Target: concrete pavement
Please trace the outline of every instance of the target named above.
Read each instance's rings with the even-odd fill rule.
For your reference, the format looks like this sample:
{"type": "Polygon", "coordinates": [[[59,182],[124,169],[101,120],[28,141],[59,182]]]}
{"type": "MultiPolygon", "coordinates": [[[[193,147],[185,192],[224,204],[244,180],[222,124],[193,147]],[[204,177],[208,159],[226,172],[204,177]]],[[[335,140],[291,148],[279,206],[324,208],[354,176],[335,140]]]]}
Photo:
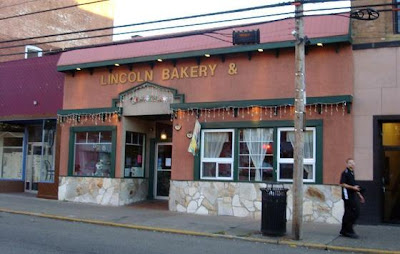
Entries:
{"type": "Polygon", "coordinates": [[[167,202],[153,201],[119,207],[113,207],[42,199],[36,198],[34,194],[24,193],[14,193],[10,194],[0,193],[0,212],[10,213],[87,223],[129,228],[141,230],[147,230],[208,237],[218,237],[276,244],[283,244],[293,246],[301,246],[312,248],[359,253],[387,253],[400,254],[400,225],[358,225],[354,228],[359,235],[360,239],[352,239],[339,236],[340,226],[322,223],[303,223],[303,240],[297,241],[291,240],[291,221],[287,225],[287,234],[281,237],[263,236],[260,231],[261,224],[260,219],[241,218],[226,216],[208,216],[171,212],[167,210],[167,202]]]}

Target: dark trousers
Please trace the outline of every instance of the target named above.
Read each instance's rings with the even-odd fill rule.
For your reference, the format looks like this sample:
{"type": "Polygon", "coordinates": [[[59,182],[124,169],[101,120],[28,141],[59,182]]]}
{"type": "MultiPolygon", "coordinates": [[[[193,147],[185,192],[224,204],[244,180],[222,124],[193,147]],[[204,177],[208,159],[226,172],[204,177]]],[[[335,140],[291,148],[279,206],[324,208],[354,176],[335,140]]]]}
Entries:
{"type": "Polygon", "coordinates": [[[359,216],[359,205],[355,198],[347,200],[344,200],[344,213],[342,221],[342,227],[341,232],[346,233],[354,233],[353,226],[359,216]]]}

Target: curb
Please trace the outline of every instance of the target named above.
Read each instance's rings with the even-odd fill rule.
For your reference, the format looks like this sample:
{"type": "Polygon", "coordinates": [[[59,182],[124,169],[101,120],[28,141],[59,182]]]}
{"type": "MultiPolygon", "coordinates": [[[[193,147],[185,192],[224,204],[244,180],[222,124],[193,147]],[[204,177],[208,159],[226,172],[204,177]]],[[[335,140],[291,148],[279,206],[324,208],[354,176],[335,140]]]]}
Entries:
{"type": "Polygon", "coordinates": [[[376,249],[358,248],[343,246],[335,246],[323,244],[318,244],[288,240],[280,240],[266,239],[251,237],[241,237],[237,236],[212,233],[208,233],[184,230],[137,225],[133,224],[126,224],[110,222],[98,220],[84,219],[74,218],[56,215],[13,210],[0,208],[0,212],[45,218],[59,220],[99,225],[133,229],[176,234],[185,235],[206,237],[215,238],[219,238],[240,240],[270,244],[283,245],[289,246],[294,248],[299,247],[332,251],[337,251],[358,253],[389,254],[400,254],[400,251],[395,251],[376,249]]]}

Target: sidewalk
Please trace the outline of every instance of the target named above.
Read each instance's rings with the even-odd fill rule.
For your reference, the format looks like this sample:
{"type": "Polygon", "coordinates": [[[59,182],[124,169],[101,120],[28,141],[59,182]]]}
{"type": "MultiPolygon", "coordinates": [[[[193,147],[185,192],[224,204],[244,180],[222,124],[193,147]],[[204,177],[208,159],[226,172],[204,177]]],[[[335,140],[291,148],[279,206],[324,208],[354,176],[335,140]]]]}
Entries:
{"type": "Polygon", "coordinates": [[[212,237],[219,237],[286,245],[340,251],[345,251],[359,253],[393,253],[400,254],[400,226],[384,225],[371,226],[357,225],[355,229],[360,236],[360,239],[352,239],[339,236],[340,225],[334,225],[318,223],[303,223],[303,239],[299,241],[291,240],[291,221],[287,225],[287,234],[282,237],[274,237],[264,236],[260,233],[261,221],[252,219],[223,216],[205,216],[173,212],[167,211],[167,203],[160,201],[148,202],[119,207],[112,207],[35,198],[34,194],[22,193],[8,194],[0,193],[0,212],[5,212],[73,221],[137,229],[212,237]]]}

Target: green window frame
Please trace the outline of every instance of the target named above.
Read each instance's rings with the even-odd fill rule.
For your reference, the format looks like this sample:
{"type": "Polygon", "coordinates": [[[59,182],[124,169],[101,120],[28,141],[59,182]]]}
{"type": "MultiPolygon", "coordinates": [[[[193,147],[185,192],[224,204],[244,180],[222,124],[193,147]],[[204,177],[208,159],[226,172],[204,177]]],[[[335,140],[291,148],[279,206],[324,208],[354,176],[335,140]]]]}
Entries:
{"type": "Polygon", "coordinates": [[[235,150],[234,147],[235,142],[234,131],[233,129],[208,129],[202,130],[201,143],[203,144],[208,140],[209,145],[201,145],[201,168],[200,173],[202,179],[215,180],[233,180],[233,166],[235,150]]]}
{"type": "MultiPolygon", "coordinates": [[[[226,122],[202,123],[202,130],[234,129],[234,150],[233,175],[233,179],[208,179],[202,178],[201,169],[202,158],[200,153],[195,156],[194,171],[194,180],[204,181],[215,180],[217,181],[226,180],[238,182],[288,182],[288,180],[280,180],[278,177],[278,155],[279,151],[278,144],[278,135],[279,129],[288,130],[294,128],[294,121],[286,121],[281,121],[239,122],[226,122]],[[273,128],[273,139],[270,143],[272,151],[273,171],[273,176],[271,180],[252,181],[246,180],[240,180],[239,175],[240,130],[245,129],[250,129],[253,128],[273,128]]],[[[309,179],[305,180],[304,183],[314,183],[318,184],[322,183],[323,175],[322,167],[323,149],[323,120],[319,119],[317,120],[307,120],[306,125],[308,127],[312,127],[314,138],[314,146],[315,148],[313,161],[309,162],[313,164],[315,174],[311,180],[309,179]]],[[[202,148],[204,142],[200,142],[200,151],[202,148]]]]}
{"type": "Polygon", "coordinates": [[[145,161],[146,139],[146,134],[142,133],[130,131],[126,131],[125,136],[125,145],[124,168],[124,178],[145,178],[145,161]]]}
{"type": "MultiPolygon", "coordinates": [[[[98,177],[115,178],[115,173],[116,139],[117,141],[116,134],[117,136],[116,130],[117,130],[115,126],[97,126],[93,127],[89,126],[83,127],[70,127],[69,153],[68,172],[68,176],[81,177],[98,177]],[[76,143],[77,134],[90,133],[92,134],[99,133],[99,136],[101,132],[111,132],[111,148],[110,152],[109,173],[107,176],[101,174],[85,175],[86,174],[80,175],[74,174],[75,170],[75,152],[76,144],[92,144],[95,146],[101,146],[101,140],[98,143],[94,142],[94,143],[79,141],[81,142],[76,143]]],[[[98,166],[96,162],[96,169],[98,166]]],[[[99,138],[101,139],[100,135],[99,138]]]]}

